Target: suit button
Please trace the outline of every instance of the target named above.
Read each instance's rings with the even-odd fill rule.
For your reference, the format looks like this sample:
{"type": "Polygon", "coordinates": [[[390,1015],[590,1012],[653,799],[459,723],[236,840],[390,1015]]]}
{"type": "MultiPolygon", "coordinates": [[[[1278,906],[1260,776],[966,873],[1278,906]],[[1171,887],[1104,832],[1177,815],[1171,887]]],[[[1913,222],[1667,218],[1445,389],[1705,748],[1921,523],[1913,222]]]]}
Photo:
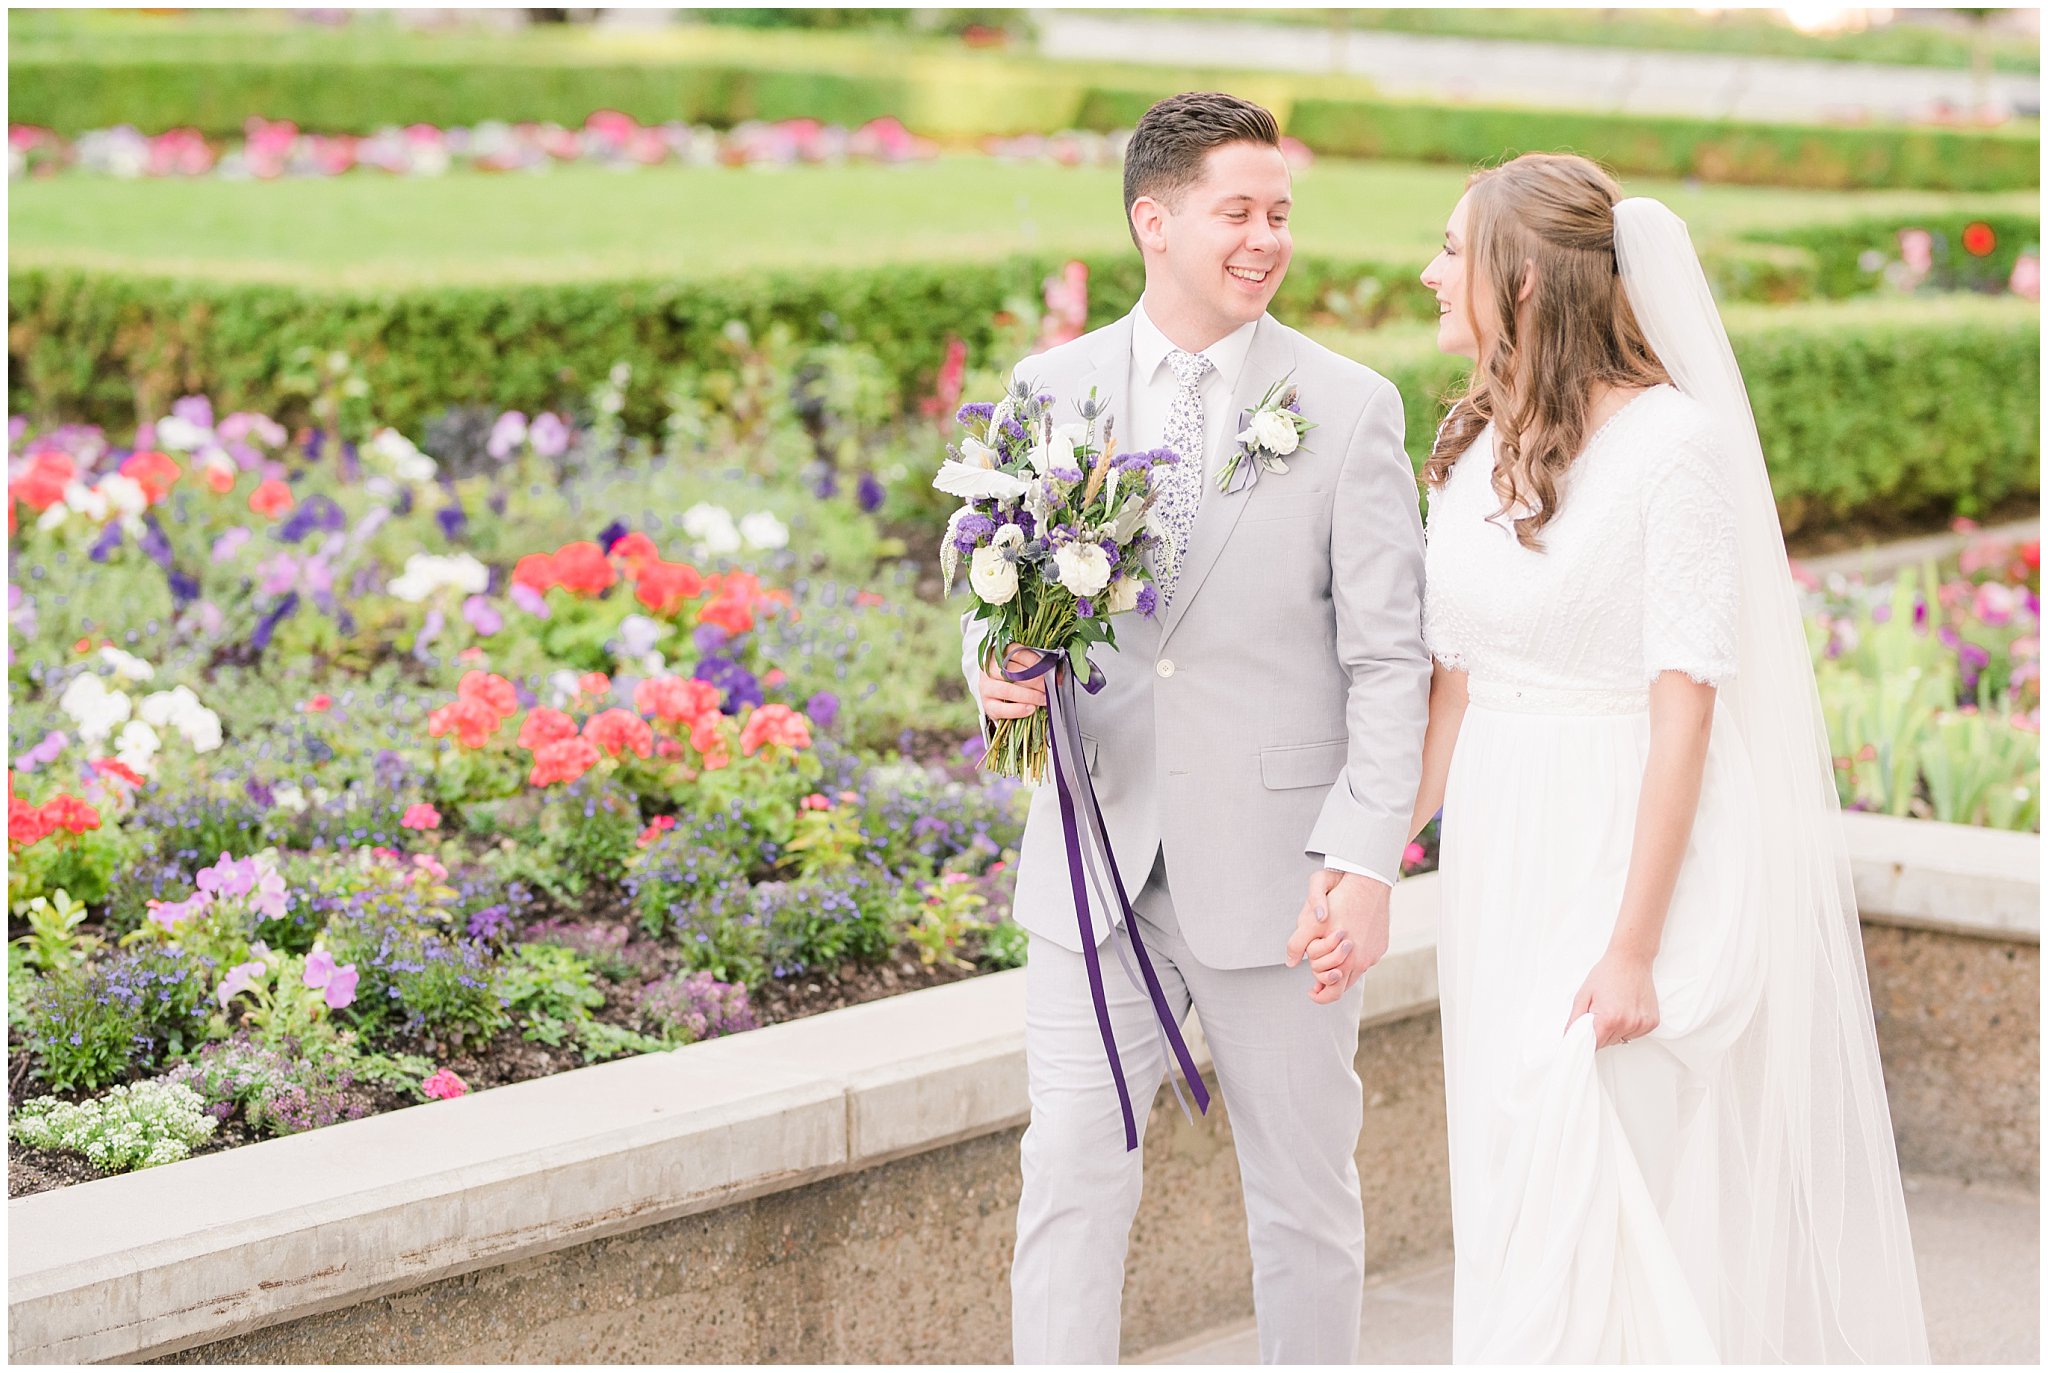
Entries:
{"type": "Polygon", "coordinates": [[[1170,659],[1160,659],[1155,667],[1160,678],[1171,678],[1175,672],[1175,665],[1170,659]]]}

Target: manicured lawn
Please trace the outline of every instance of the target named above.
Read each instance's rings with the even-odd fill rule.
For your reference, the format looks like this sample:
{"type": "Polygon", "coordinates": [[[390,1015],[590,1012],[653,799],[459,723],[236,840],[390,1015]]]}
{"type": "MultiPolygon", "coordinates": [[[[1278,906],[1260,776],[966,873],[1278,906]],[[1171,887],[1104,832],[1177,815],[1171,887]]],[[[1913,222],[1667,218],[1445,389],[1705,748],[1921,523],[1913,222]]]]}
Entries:
{"type": "MultiPolygon", "coordinates": [[[[360,173],[333,179],[251,183],[206,180],[120,181],[81,175],[14,184],[9,204],[10,264],[94,266],[324,285],[382,286],[655,276],[712,276],[743,269],[918,260],[980,260],[1033,250],[1103,250],[1124,243],[1118,169],[1007,165],[988,158],[963,155],[920,165],[756,170],[665,168],[626,173],[563,167],[542,175],[460,175],[411,181],[360,173]]],[[[1427,259],[1462,185],[1461,172],[1440,166],[1325,161],[1299,174],[1295,223],[1297,251],[1340,257],[1427,259]]],[[[1640,182],[1629,190],[1662,197],[1688,219],[1703,244],[1756,229],[1878,215],[2036,210],[2033,193],[1962,197],[1910,192],[1811,192],[1640,182]]]]}

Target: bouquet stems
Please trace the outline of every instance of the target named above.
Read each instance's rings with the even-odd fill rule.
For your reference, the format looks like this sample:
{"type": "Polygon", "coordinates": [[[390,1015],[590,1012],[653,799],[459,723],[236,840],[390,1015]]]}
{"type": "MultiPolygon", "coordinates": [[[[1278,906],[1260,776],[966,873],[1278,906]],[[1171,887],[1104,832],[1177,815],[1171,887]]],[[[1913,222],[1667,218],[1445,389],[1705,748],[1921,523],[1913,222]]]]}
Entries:
{"type": "MultiPolygon", "coordinates": [[[[1049,710],[1044,707],[1023,718],[996,721],[982,767],[993,773],[1038,784],[1045,782],[1050,774],[1049,710]]],[[[1047,598],[1013,642],[1026,647],[1044,649],[1069,643],[1075,628],[1072,602],[1058,603],[1065,598],[1047,598]]],[[[1006,643],[998,642],[990,647],[991,675],[998,675],[1006,643]]],[[[1050,694],[1054,685],[1051,675],[1038,679],[1050,694]]],[[[1071,663],[1058,671],[1073,671],[1071,663]]]]}

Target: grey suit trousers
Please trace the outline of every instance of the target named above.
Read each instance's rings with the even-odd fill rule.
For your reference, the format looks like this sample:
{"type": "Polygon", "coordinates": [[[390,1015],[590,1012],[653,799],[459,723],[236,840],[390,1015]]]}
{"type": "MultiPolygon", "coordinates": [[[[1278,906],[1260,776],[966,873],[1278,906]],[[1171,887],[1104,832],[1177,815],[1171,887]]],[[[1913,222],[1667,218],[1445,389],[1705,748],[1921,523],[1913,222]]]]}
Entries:
{"type": "MultiPolygon", "coordinates": [[[[1310,975],[1303,967],[1208,968],[1192,958],[1176,921],[1162,858],[1133,901],[1143,939],[1178,1019],[1198,1008],[1231,1126],[1244,1190],[1262,1362],[1347,1363],[1356,1359],[1364,1270],[1364,1223],[1353,1148],[1362,1127],[1362,1087],[1354,1067],[1364,983],[1330,1006],[1309,1001],[1310,975]]],[[[1031,1121],[1021,1144],[1023,1185],[1012,1274],[1014,1355],[1018,1363],[1116,1363],[1125,1259],[1141,1189],[1141,1151],[1126,1153],[1119,1107],[1088,988],[1083,956],[1033,933],[1026,972],[1026,1035],[1031,1121]]],[[[1100,948],[1106,999],[1141,1133],[1168,1064],[1166,1047],[1144,990],[1130,983],[1115,946],[1100,948]]],[[[1198,1309],[1184,1313],[1190,1334],[1217,1323],[1198,1309]]],[[[1109,938],[1129,955],[1129,935],[1120,926],[1109,938]]]]}

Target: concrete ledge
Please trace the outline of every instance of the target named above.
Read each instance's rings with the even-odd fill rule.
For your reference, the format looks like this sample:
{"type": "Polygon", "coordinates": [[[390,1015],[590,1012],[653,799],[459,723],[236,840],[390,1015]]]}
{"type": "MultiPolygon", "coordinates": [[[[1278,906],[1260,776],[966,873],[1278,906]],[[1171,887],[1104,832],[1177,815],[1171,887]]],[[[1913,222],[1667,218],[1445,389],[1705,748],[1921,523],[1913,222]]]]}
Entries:
{"type": "MultiPolygon", "coordinates": [[[[336,1348],[302,1332],[367,1321],[399,1292],[454,1292],[480,1270],[539,1278],[556,1252],[597,1253],[609,1237],[676,1236],[683,1217],[745,1214],[754,1200],[776,1196],[782,1212],[842,1174],[933,1166],[971,1143],[984,1190],[998,1167],[980,1145],[1026,1120],[1021,971],[970,980],[662,1054],[607,1064],[9,1202],[9,1355],[19,1363],[147,1359],[207,1345],[293,1357],[336,1348]]],[[[2038,1072],[2038,1018],[2017,1008],[2038,998],[2038,838],[1846,816],[1864,911],[1871,924],[1909,924],[1907,955],[1969,946],[2005,963],[1967,966],[1984,1011],[1970,1037],[1908,1036],[1915,1055],[1896,1080],[1891,1027],[1910,1026],[1921,971],[1873,955],[1872,973],[1901,1139],[1944,1136],[1956,1155],[1950,1060],[1959,1047],[1984,1056],[1992,1041],[2035,1065],[1995,1108],[2024,1116],[2038,1072]],[[1917,1123],[1914,1083],[1925,1084],[1927,1122],[1917,1123]]],[[[1442,1175],[1440,1062],[1433,1027],[1438,881],[1425,876],[1397,887],[1391,953],[1368,981],[1359,1055],[1369,1106],[1361,1160],[1382,1251],[1412,1263],[1448,1243],[1442,1175]]],[[[1227,1122],[1184,1127],[1169,1102],[1147,1141],[1148,1160],[1162,1148],[1207,1179],[1202,1234],[1217,1235],[1217,1151],[1227,1149],[1227,1122]]],[[[1140,1349],[1159,1340],[1188,1288],[1160,1288],[1154,1313],[1134,1267],[1127,1330],[1140,1349]]],[[[1998,1171],[2038,1154],[2038,1101],[2029,1122],[1997,1135],[1998,1171]]],[[[1211,1265],[1219,1294],[1239,1289],[1225,1257],[1185,1253],[1171,1262],[1211,1265]]],[[[802,1348],[860,1362],[875,1353],[851,1342],[802,1348]]],[[[1206,1068],[1209,1052],[1196,1024],[1190,1046],[1206,1068]]],[[[2002,1079],[2022,1066],[2008,1055],[1996,1067],[2002,1079]]]]}

